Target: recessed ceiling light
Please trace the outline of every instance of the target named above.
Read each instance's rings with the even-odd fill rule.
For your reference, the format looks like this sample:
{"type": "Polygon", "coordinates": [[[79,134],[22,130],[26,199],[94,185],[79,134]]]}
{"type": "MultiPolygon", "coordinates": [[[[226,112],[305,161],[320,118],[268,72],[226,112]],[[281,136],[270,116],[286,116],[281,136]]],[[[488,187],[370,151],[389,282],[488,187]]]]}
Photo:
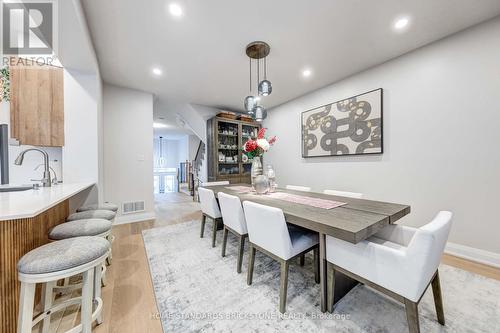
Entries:
{"type": "Polygon", "coordinates": [[[161,76],[163,72],[162,71],[160,68],[156,67],[152,69],[152,73],[157,76],[161,76]]]}
{"type": "Polygon", "coordinates": [[[312,75],[312,71],[309,69],[304,69],[302,72],[303,77],[310,77],[312,75]]]}
{"type": "Polygon", "coordinates": [[[169,4],[169,11],[172,16],[178,17],[182,16],[183,12],[182,8],[177,4],[173,3],[169,4]]]}
{"type": "Polygon", "coordinates": [[[153,124],[153,128],[166,128],[169,127],[165,124],[157,122],[154,122],[153,124]]]}
{"type": "Polygon", "coordinates": [[[409,18],[407,17],[402,17],[398,19],[394,22],[394,28],[397,30],[401,30],[408,26],[409,22],[409,18]]]}

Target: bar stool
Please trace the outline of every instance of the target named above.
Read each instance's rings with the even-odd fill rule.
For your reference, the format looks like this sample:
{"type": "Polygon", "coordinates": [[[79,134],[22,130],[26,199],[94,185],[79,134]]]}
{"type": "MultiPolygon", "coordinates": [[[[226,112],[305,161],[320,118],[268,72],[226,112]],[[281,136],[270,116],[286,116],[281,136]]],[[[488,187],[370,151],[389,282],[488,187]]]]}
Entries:
{"type": "Polygon", "coordinates": [[[33,326],[42,321],[42,332],[47,333],[50,325],[50,318],[53,313],[63,310],[69,305],[80,304],[81,308],[81,324],[73,328],[70,332],[76,332],[91,333],[92,321],[96,320],[97,324],[102,324],[102,305],[100,280],[101,276],[101,267],[109,253],[109,242],[102,237],[79,237],[62,240],[46,244],[31,251],[24,255],[17,264],[18,278],[21,283],[18,323],[18,333],[31,333],[33,326]],[[52,290],[58,280],[68,278],[78,274],[83,274],[82,297],[75,297],[60,303],[53,304],[53,294],[52,290]],[[36,283],[42,283],[42,302],[43,312],[33,319],[33,312],[36,283]],[[95,306],[93,311],[93,302],[95,306]]]}
{"type": "MultiPolygon", "coordinates": [[[[66,221],[70,221],[90,219],[105,219],[111,221],[113,224],[115,219],[116,214],[114,211],[98,209],[99,210],[89,210],[78,212],[71,214],[67,217],[66,221]]],[[[114,237],[111,232],[107,239],[112,243],[114,241],[114,237]]],[[[108,264],[110,264],[112,260],[112,251],[108,259],[108,264]]]]}
{"type": "Polygon", "coordinates": [[[116,215],[116,213],[112,211],[108,210],[86,210],[88,211],[83,211],[74,213],[69,215],[66,220],[66,221],[70,221],[86,219],[92,219],[94,218],[105,219],[113,222],[116,215]]]}
{"type": "Polygon", "coordinates": [[[106,202],[102,204],[94,204],[83,206],[77,209],[77,212],[89,211],[94,210],[107,210],[112,211],[116,213],[118,210],[118,205],[112,203],[106,202]]]}
{"type": "MultiPolygon", "coordinates": [[[[105,238],[109,240],[111,233],[112,224],[111,221],[104,219],[96,219],[85,219],[66,222],[58,225],[50,229],[48,235],[49,240],[53,241],[84,236],[97,236],[105,238]]],[[[110,255],[107,259],[108,265],[111,265],[112,250],[110,248],[110,255]]],[[[105,280],[103,276],[103,282],[105,285],[105,280]]]]}

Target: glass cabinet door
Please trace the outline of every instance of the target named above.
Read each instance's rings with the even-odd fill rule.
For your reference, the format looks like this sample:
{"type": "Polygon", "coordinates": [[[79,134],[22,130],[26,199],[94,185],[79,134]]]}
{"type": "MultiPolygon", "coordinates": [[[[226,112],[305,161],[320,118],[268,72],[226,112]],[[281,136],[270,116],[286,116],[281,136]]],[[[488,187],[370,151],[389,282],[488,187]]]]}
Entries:
{"type": "Polygon", "coordinates": [[[238,123],[228,122],[217,120],[216,136],[217,138],[216,142],[218,167],[217,172],[219,176],[239,175],[239,163],[240,157],[239,153],[241,145],[240,143],[238,129],[238,123]]]}

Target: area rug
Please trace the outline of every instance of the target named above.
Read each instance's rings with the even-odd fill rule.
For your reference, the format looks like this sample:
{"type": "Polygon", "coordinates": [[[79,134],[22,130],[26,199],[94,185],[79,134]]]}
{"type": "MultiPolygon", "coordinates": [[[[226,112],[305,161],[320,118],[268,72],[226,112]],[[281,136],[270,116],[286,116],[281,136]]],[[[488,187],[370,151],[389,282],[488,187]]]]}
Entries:
{"type": "MultiPolygon", "coordinates": [[[[290,265],[286,315],[281,315],[278,310],[280,264],[257,251],[253,282],[251,286],[246,285],[247,252],[244,257],[242,274],[236,273],[237,239],[230,232],[225,259],[221,257],[221,246],[222,232],[218,232],[218,242],[216,248],[211,248],[211,227],[206,227],[204,239],[199,237],[200,221],[192,221],[184,223],[142,231],[147,254],[159,313],[153,317],[161,321],[164,332],[349,332],[407,332],[407,322],[403,305],[363,285],[358,285],[339,302],[333,314],[321,314],[319,303],[319,285],[315,283],[312,265],[312,256],[307,257],[305,266],[290,265]]],[[[500,332],[500,281],[487,278],[446,265],[441,265],[440,272],[446,322],[446,326],[442,326],[437,322],[431,288],[426,293],[419,306],[421,332],[500,332]]]]}

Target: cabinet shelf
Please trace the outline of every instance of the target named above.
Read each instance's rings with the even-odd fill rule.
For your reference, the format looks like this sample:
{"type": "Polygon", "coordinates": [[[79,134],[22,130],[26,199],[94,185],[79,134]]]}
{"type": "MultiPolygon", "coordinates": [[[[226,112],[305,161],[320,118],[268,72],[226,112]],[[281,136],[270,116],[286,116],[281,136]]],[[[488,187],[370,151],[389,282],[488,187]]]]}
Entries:
{"type": "Polygon", "coordinates": [[[259,123],[251,123],[244,121],[215,117],[207,121],[207,144],[208,152],[207,156],[208,162],[208,181],[215,181],[228,180],[232,183],[250,183],[250,177],[249,171],[252,161],[242,162],[242,154],[243,144],[251,138],[255,137],[261,126],[259,123]],[[228,157],[237,157],[238,162],[227,162],[223,160],[228,157]],[[237,148],[224,148],[230,146],[237,148]]]}

